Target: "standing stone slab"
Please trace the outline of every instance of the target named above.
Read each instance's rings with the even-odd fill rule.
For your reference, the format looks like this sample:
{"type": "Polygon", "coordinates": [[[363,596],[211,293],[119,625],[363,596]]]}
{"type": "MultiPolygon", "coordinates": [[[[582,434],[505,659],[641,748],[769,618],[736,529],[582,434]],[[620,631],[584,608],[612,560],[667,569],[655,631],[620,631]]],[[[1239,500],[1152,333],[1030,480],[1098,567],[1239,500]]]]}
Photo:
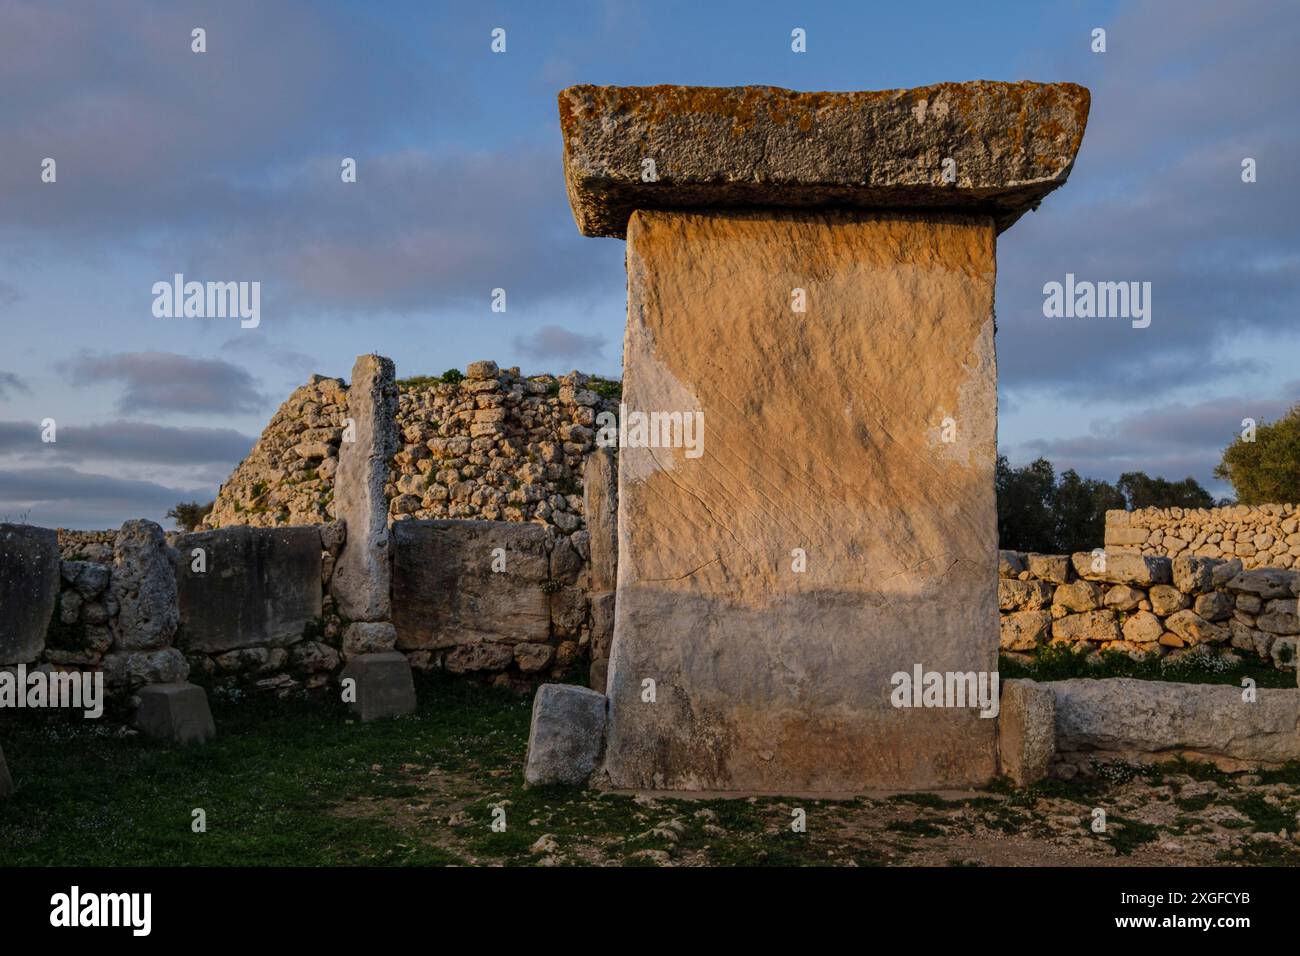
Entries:
{"type": "Polygon", "coordinates": [[[550,633],[550,610],[547,592],[541,587],[548,580],[547,528],[535,523],[444,520],[405,520],[393,525],[394,561],[394,621],[397,632],[397,647],[402,650],[443,649],[483,642],[513,644],[524,642],[547,643],[550,633]],[[494,554],[500,548],[506,565],[504,572],[493,572],[494,554]]]}
{"type": "Polygon", "coordinates": [[[525,782],[530,785],[559,784],[577,786],[584,784],[598,766],[604,741],[606,721],[606,697],[594,690],[573,685],[547,684],[540,687],[535,695],[525,769],[525,782]]]}
{"type": "Polygon", "coordinates": [[[215,653],[252,646],[283,647],[301,640],[310,626],[320,621],[322,613],[321,574],[322,543],[318,527],[260,528],[233,526],[219,530],[181,535],[175,539],[176,559],[175,571],[180,609],[180,624],[176,643],[185,650],[215,653]],[[194,550],[202,549],[205,570],[196,572],[194,550]]]}
{"type": "Polygon", "coordinates": [[[340,681],[351,679],[356,680],[356,698],[349,707],[363,722],[411,713],[415,711],[417,704],[411,668],[405,655],[394,651],[360,655],[352,658],[340,674],[340,681]]]}
{"type": "Polygon", "coordinates": [[[341,442],[334,488],[336,517],[346,523],[346,539],[337,561],[330,586],[342,616],[353,621],[381,621],[390,619],[391,558],[387,498],[384,491],[392,456],[398,451],[397,398],[394,361],[377,355],[363,355],[356,359],[348,392],[348,413],[355,439],[341,442]]]}
{"type": "Polygon", "coordinates": [[[129,652],[165,648],[171,645],[179,620],[177,589],[174,568],[175,554],[167,545],[163,529],[153,521],[134,519],[124,523],[115,538],[113,563],[110,573],[110,591],[120,610],[113,624],[114,652],[129,652]]]}
{"type": "Polygon", "coordinates": [[[203,743],[215,737],[215,728],[205,691],[201,687],[185,682],[152,684],[139,690],[139,703],[136,716],[136,727],[145,735],[152,738],[182,745],[203,743]]]}
{"type": "Polygon", "coordinates": [[[60,563],[56,531],[49,529],[0,522],[0,665],[33,663],[44,649],[46,630],[51,620],[60,589],[60,563]]]}
{"type": "Polygon", "coordinates": [[[3,749],[0,747],[0,800],[11,795],[14,789],[12,778],[7,767],[4,756],[3,749]]]}
{"type": "Polygon", "coordinates": [[[1048,773],[1055,750],[1055,698],[1051,688],[1029,680],[1009,680],[1002,685],[999,718],[999,753],[1002,772],[1011,778],[1017,786],[1027,786],[1045,777],[1048,773]]]}
{"type": "Polygon", "coordinates": [[[621,448],[619,502],[620,575],[607,691],[612,701],[606,766],[614,787],[778,791],[825,791],[970,785],[990,780],[996,769],[996,726],[972,709],[897,709],[890,705],[891,675],[902,670],[993,671],[998,645],[996,514],[994,491],[996,392],[993,355],[994,226],[991,219],[932,222],[910,217],[851,214],[636,213],[628,229],[629,310],[623,395],[627,410],[703,411],[704,455],[692,460],[677,448],[621,448]],[[788,296],[795,286],[808,290],[809,313],[791,313],[788,296]],[[941,440],[946,417],[957,422],[954,444],[941,440]],[[646,679],[656,681],[656,703],[640,700],[646,679]],[[796,547],[807,553],[807,571],[791,570],[796,547]]]}
{"type": "Polygon", "coordinates": [[[568,191],[579,228],[588,235],[626,235],[629,306],[624,352],[623,425],[637,414],[703,413],[703,447],[686,448],[683,435],[624,441],[619,453],[618,578],[614,636],[607,683],[610,710],[604,771],[612,787],[813,792],[984,784],[996,773],[996,724],[969,708],[894,708],[890,699],[897,672],[991,672],[997,654],[996,409],[993,321],[995,235],[1066,180],[1082,136],[1090,97],[1077,85],[973,83],[877,93],[800,93],[763,87],[735,89],[575,87],[559,95],[568,191]]]}

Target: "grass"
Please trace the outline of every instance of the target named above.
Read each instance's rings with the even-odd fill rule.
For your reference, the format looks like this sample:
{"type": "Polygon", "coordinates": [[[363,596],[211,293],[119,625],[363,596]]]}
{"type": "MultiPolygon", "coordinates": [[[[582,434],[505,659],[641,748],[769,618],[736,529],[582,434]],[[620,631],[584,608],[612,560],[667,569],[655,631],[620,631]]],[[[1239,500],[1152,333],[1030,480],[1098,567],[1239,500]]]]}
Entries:
{"type": "Polygon", "coordinates": [[[1037,648],[1030,663],[1005,655],[1000,658],[999,675],[1002,680],[1021,678],[1049,681],[1077,678],[1104,678],[1121,677],[1190,683],[1225,683],[1240,686],[1242,677],[1251,677],[1259,688],[1293,688],[1297,685],[1294,671],[1282,671],[1259,660],[1244,658],[1236,664],[1229,664],[1220,657],[1188,655],[1168,664],[1157,658],[1137,662],[1121,651],[1102,651],[1095,661],[1087,650],[1075,651],[1067,645],[1044,645],[1037,648]]]}
{"type": "Polygon", "coordinates": [[[450,677],[416,675],[420,706],[411,716],[367,724],[356,722],[332,697],[281,701],[267,696],[211,697],[220,736],[205,747],[171,748],[122,732],[120,725],[75,719],[63,713],[0,719],[0,735],[18,790],[0,805],[0,859],[10,866],[231,865],[624,865],[863,866],[979,860],[984,846],[1037,839],[1045,849],[1061,832],[1084,847],[1102,842],[1126,857],[1200,822],[1194,815],[1227,804],[1244,815],[1241,848],[1224,862],[1296,864],[1292,843],[1249,841],[1252,832],[1273,833],[1296,825],[1300,764],[1258,773],[1252,787],[1205,765],[1180,762],[1064,782],[1050,779],[1020,791],[1001,780],[984,793],[950,797],[921,792],[835,801],[812,798],[654,799],[591,789],[525,788],[522,776],[532,699],[450,677]],[[1174,828],[1143,821],[1145,802],[1123,794],[1165,786],[1165,799],[1183,812],[1174,828]],[[1090,807],[1108,807],[1108,834],[1098,837],[1088,833],[1090,807]],[[1051,831],[1050,815],[1076,817],[1078,824],[1051,831]],[[206,812],[206,833],[191,830],[196,808],[206,812]],[[1258,788],[1287,784],[1280,802],[1258,788]],[[1214,783],[1214,797],[1179,787],[1214,783]],[[806,819],[806,832],[794,832],[796,819],[806,819]],[[504,816],[505,830],[493,830],[492,821],[504,816]]]}

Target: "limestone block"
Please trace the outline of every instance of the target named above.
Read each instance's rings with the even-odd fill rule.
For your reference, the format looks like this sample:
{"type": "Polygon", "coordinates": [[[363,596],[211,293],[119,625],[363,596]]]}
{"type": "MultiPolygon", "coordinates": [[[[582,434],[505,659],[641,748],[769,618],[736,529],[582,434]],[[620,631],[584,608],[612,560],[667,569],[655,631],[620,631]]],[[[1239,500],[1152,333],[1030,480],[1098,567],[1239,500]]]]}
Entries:
{"type": "Polygon", "coordinates": [[[399,652],[392,651],[382,653],[364,654],[353,657],[339,674],[340,683],[355,679],[355,700],[349,702],[349,707],[363,722],[408,714],[415,711],[417,704],[411,667],[406,657],[399,652]]]}
{"type": "Polygon", "coordinates": [[[637,211],[628,228],[629,311],[623,396],[628,411],[704,412],[703,454],[689,459],[685,447],[622,447],[619,456],[619,582],[608,684],[611,707],[606,768],[613,787],[774,791],[841,791],[883,787],[918,788],[986,782],[996,773],[996,727],[973,709],[894,708],[890,675],[914,669],[992,672],[998,648],[996,514],[994,487],[996,408],[992,315],[993,221],[862,214],[670,213],[637,211]],[[805,288],[809,315],[791,312],[790,292],[805,288]],[[807,551],[807,572],[792,572],[793,548],[807,551]],[[656,703],[641,702],[645,680],[656,682],[656,703]],[[955,442],[944,442],[943,421],[955,421],[955,442]]]}
{"type": "Polygon", "coordinates": [[[538,688],[534,701],[525,770],[525,782],[530,785],[558,784],[576,786],[584,784],[598,766],[604,742],[606,725],[606,697],[593,690],[573,685],[546,684],[538,688]]]}
{"type": "Polygon", "coordinates": [[[1031,651],[1041,643],[1046,643],[1051,634],[1052,616],[1047,610],[1028,610],[1002,614],[1000,621],[1000,648],[1009,651],[1031,651]]]}
{"type": "Polygon", "coordinates": [[[1102,679],[1075,679],[1045,683],[1055,695],[1057,745],[1062,751],[1095,750],[1147,753],[1183,750],[1250,761],[1283,762],[1300,758],[1300,691],[1288,689],[1259,689],[1255,703],[1242,700],[1242,688],[1233,685],[1189,684],[1121,678],[1102,679]]]}
{"type": "Polygon", "coordinates": [[[0,665],[34,662],[44,648],[46,634],[60,590],[60,565],[57,535],[54,530],[0,522],[0,665]]]}
{"type": "Polygon", "coordinates": [[[1027,786],[1045,777],[1055,752],[1055,696],[1050,688],[1030,680],[1016,680],[1006,681],[1002,686],[1000,712],[998,717],[1000,765],[1003,773],[1010,777],[1017,786],[1027,786]]]}
{"type": "Polygon", "coordinates": [[[145,735],[152,738],[182,745],[205,742],[215,737],[215,728],[205,691],[199,686],[183,682],[151,684],[139,690],[139,702],[136,715],[136,727],[145,735]]]}
{"type": "Polygon", "coordinates": [[[348,656],[394,651],[396,644],[396,628],[391,622],[350,622],[344,630],[343,645],[343,653],[348,656]]]}
{"type": "Polygon", "coordinates": [[[1081,142],[1090,104],[1089,91],[1073,84],[976,82],[876,92],[799,92],[764,86],[727,88],[574,86],[558,94],[568,195],[580,230],[588,236],[624,236],[633,210],[675,208],[858,206],[871,209],[956,210],[991,217],[1001,231],[1066,180],[1081,142]],[[945,183],[939,157],[952,158],[957,181],[945,183]],[[647,182],[645,160],[654,160],[654,179],[647,182]]]}
{"type": "Polygon", "coordinates": [[[409,650],[484,642],[517,643],[546,643],[550,636],[551,602],[542,586],[548,579],[547,528],[537,523],[470,521],[408,521],[393,525],[394,566],[394,618],[398,649],[409,650]]]}
{"type": "Polygon", "coordinates": [[[617,533],[617,464],[612,449],[598,448],[587,458],[584,475],[584,511],[590,539],[591,585],[593,591],[613,590],[616,584],[618,538],[617,533]]]}
{"type": "Polygon", "coordinates": [[[183,682],[189,673],[189,664],[180,649],[170,647],[154,650],[117,652],[106,654],[101,663],[107,685],[113,688],[149,684],[183,682]]]}
{"type": "Polygon", "coordinates": [[[336,517],[346,523],[346,538],[338,557],[330,587],[343,617],[356,621],[380,621],[390,619],[391,552],[388,525],[388,502],[384,491],[391,459],[398,450],[399,440],[396,418],[397,398],[394,362],[378,355],[364,355],[357,358],[348,392],[347,416],[353,420],[354,441],[341,441],[338,468],[334,484],[336,517]]]}
{"type": "Polygon", "coordinates": [[[163,648],[171,644],[179,622],[178,592],[174,568],[174,553],[167,545],[162,527],[151,521],[137,519],[124,522],[115,539],[113,563],[110,574],[110,591],[120,610],[113,626],[114,650],[127,652],[163,648]]]}
{"type": "Polygon", "coordinates": [[[319,531],[313,527],[254,528],[246,526],[232,526],[218,530],[176,536],[175,573],[181,620],[175,643],[186,650],[213,654],[250,646],[287,646],[302,639],[309,626],[320,621],[322,614],[321,570],[322,548],[319,531]],[[203,571],[196,571],[195,550],[203,551],[203,571]]]}
{"type": "Polygon", "coordinates": [[[998,554],[999,566],[999,577],[1015,579],[1022,572],[1026,570],[1025,555],[1019,552],[1008,550],[999,550],[998,554]]]}
{"type": "Polygon", "coordinates": [[[1043,581],[1027,580],[1023,581],[1009,578],[998,577],[998,598],[1000,610],[1036,610],[1044,608],[1052,603],[1054,590],[1052,585],[1043,581]]]}

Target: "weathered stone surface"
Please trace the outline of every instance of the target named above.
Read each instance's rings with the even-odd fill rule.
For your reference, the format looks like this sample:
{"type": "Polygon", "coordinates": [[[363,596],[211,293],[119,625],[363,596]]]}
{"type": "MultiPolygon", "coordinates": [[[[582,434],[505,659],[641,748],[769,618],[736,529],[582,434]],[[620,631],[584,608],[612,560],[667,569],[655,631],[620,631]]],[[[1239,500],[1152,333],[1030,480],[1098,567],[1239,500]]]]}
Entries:
{"type": "Polygon", "coordinates": [[[1066,180],[1083,136],[1090,102],[1088,90],[1073,84],[974,82],[875,92],[799,92],[764,86],[725,88],[669,86],[638,87],[574,86],[558,94],[568,194],[580,231],[589,236],[624,236],[633,210],[735,207],[859,207],[875,209],[955,210],[992,217],[1000,232],[1066,180]],[[945,182],[943,159],[952,159],[955,182],[945,182]],[[648,178],[645,160],[654,160],[653,181],[648,178]]]}
{"type": "Polygon", "coordinates": [[[460,674],[478,671],[497,671],[505,669],[514,661],[515,655],[513,646],[509,644],[481,641],[475,641],[457,645],[447,652],[444,665],[449,673],[460,674]]]}
{"type": "Polygon", "coordinates": [[[347,656],[388,652],[394,650],[396,645],[396,628],[391,622],[352,622],[344,629],[343,653],[347,656]]]}
{"type": "Polygon", "coordinates": [[[1194,601],[1193,610],[1208,621],[1216,622],[1228,620],[1232,617],[1235,606],[1234,597],[1218,590],[1199,594],[1194,601]]]}
{"type": "Polygon", "coordinates": [[[60,563],[57,536],[55,530],[0,522],[0,665],[34,662],[44,648],[46,634],[60,590],[60,563]]]}
{"type": "Polygon", "coordinates": [[[1028,610],[1001,615],[1000,622],[1000,649],[1011,651],[1027,651],[1032,650],[1041,643],[1046,643],[1051,634],[1052,618],[1050,612],[1043,610],[1028,610]]]}
{"type": "Polygon", "coordinates": [[[1197,595],[1208,590],[1212,587],[1214,568],[1223,562],[1210,558],[1184,554],[1179,554],[1172,559],[1172,572],[1174,585],[1178,590],[1191,595],[1197,595]]]}
{"type": "Polygon", "coordinates": [[[606,767],[613,787],[774,791],[843,791],[882,787],[918,788],[986,782],[996,772],[996,727],[973,709],[897,709],[890,705],[891,675],[921,664],[929,671],[994,671],[998,643],[996,521],[994,486],[996,411],[992,316],[993,222],[860,214],[683,214],[637,211],[628,228],[629,319],[625,347],[624,401],[628,409],[705,413],[703,455],[688,459],[684,447],[620,449],[619,572],[615,638],[608,677],[611,712],[606,767]],[[791,314],[790,288],[807,289],[809,315],[791,314]],[[805,548],[807,572],[791,571],[790,551],[805,548]],[[657,704],[640,701],[645,679],[656,681],[657,704]],[[953,444],[942,440],[947,416],[957,423],[953,444]]]}
{"type": "Polygon", "coordinates": [[[349,702],[350,709],[363,721],[367,721],[412,713],[416,710],[417,703],[410,664],[404,654],[393,652],[364,654],[353,657],[340,673],[340,681],[355,680],[356,701],[349,702]]]}
{"type": "Polygon", "coordinates": [[[171,644],[179,622],[178,592],[174,568],[174,552],[168,547],[162,527],[151,521],[137,519],[124,522],[115,539],[113,563],[110,575],[110,592],[119,609],[113,628],[115,651],[133,651],[163,648],[171,644]]]}
{"type": "Polygon", "coordinates": [[[1046,776],[1055,752],[1055,697],[1050,688],[1030,680],[1007,680],[1002,686],[999,718],[999,753],[1001,770],[1018,786],[1028,786],[1046,776]]]}
{"type": "Polygon", "coordinates": [[[1102,593],[1101,589],[1096,583],[1080,580],[1067,584],[1057,586],[1052,599],[1052,603],[1063,607],[1070,611],[1080,612],[1098,609],[1101,605],[1102,593]]]}
{"type": "Polygon", "coordinates": [[[999,576],[1005,578],[1015,578],[1022,572],[1026,570],[1025,555],[1019,552],[1008,550],[999,550],[998,554],[999,570],[999,576]]]}
{"type": "Polygon", "coordinates": [[[1168,630],[1176,634],[1189,644],[1210,643],[1218,643],[1226,640],[1229,635],[1228,629],[1207,621],[1194,611],[1186,609],[1177,612],[1166,619],[1165,626],[1168,630]]]}
{"type": "Polygon", "coordinates": [[[613,590],[616,584],[618,539],[617,534],[617,464],[612,449],[599,448],[588,457],[584,477],[584,512],[590,537],[591,589],[596,592],[613,590]]]}
{"type": "Polygon", "coordinates": [[[219,530],[179,535],[175,540],[175,575],[181,616],[176,643],[185,650],[216,653],[249,646],[286,646],[302,639],[311,626],[319,624],[322,616],[321,569],[322,543],[316,527],[268,528],[233,526],[219,530]],[[204,552],[204,571],[195,571],[195,550],[204,552]]]}
{"type": "Polygon", "coordinates": [[[1158,556],[1147,556],[1129,553],[1107,555],[1106,566],[1102,579],[1112,583],[1147,587],[1154,584],[1168,584],[1173,579],[1170,559],[1158,556]]]}
{"type": "Polygon", "coordinates": [[[536,673],[548,667],[556,657],[555,649],[552,645],[542,644],[520,643],[513,646],[514,659],[522,673],[536,673]]]}
{"type": "Polygon", "coordinates": [[[1031,553],[1026,556],[1028,570],[1032,576],[1046,582],[1059,585],[1064,584],[1071,580],[1070,560],[1068,556],[1031,553]]]}
{"type": "Polygon", "coordinates": [[[1150,612],[1138,611],[1128,618],[1122,626],[1122,632],[1125,640],[1136,644],[1148,644],[1158,642],[1164,630],[1164,626],[1156,615],[1150,612]]]}
{"type": "Polygon", "coordinates": [[[545,527],[536,523],[407,520],[393,525],[394,565],[394,615],[398,649],[409,650],[485,642],[518,643],[546,643],[550,635],[550,601],[543,587],[549,574],[545,527]],[[493,571],[494,559],[504,556],[505,571],[493,571]]]}
{"type": "Polygon", "coordinates": [[[1153,612],[1162,617],[1166,617],[1187,606],[1187,597],[1178,589],[1170,585],[1155,585],[1150,588],[1148,593],[1153,612]]]}
{"type": "Polygon", "coordinates": [[[1106,590],[1103,602],[1104,606],[1112,610],[1123,612],[1131,611],[1138,607],[1146,597],[1143,591],[1124,585],[1116,585],[1106,590]]]}
{"type": "Polygon", "coordinates": [[[139,690],[139,703],[136,715],[136,726],[145,736],[182,745],[203,743],[215,737],[215,728],[205,690],[191,683],[177,682],[150,685],[139,690]]]}
{"type": "Polygon", "coordinates": [[[391,459],[400,446],[396,422],[397,393],[393,361],[375,354],[357,357],[348,391],[348,417],[352,419],[355,440],[340,442],[338,469],[334,485],[336,517],[346,523],[346,539],[336,561],[331,590],[344,617],[353,621],[381,621],[390,619],[391,552],[388,525],[388,502],[384,491],[391,459]]]}
{"type": "Polygon", "coordinates": [[[1081,613],[1069,614],[1054,621],[1052,627],[1052,637],[1055,642],[1108,641],[1120,639],[1120,629],[1114,612],[1107,610],[1095,610],[1081,613]]]}
{"type": "Polygon", "coordinates": [[[606,729],[606,697],[593,690],[573,685],[545,684],[538,688],[534,701],[525,770],[525,782],[530,785],[559,784],[577,786],[583,785],[599,765],[606,729]]]}
{"type": "Polygon", "coordinates": [[[1037,610],[1047,607],[1052,603],[1054,591],[1052,585],[1042,581],[1022,580],[999,577],[998,586],[999,610],[1037,610]]]}
{"type": "Polygon", "coordinates": [[[1300,573],[1276,568],[1262,568],[1238,573],[1226,584],[1230,589],[1252,593],[1266,600],[1294,596],[1300,579],[1300,573]]]}
{"type": "Polygon", "coordinates": [[[148,651],[130,651],[106,654],[102,660],[102,667],[107,685],[111,687],[131,687],[147,684],[183,682],[189,674],[189,665],[180,649],[170,648],[148,651]]]}
{"type": "Polygon", "coordinates": [[[1074,751],[1090,749],[1144,753],[1183,750],[1250,761],[1279,762],[1300,759],[1300,691],[1285,689],[1261,689],[1254,704],[1243,701],[1241,688],[1231,685],[1193,684],[1115,678],[1102,680],[1076,679],[1044,683],[1055,694],[1057,749],[1074,751]]]}

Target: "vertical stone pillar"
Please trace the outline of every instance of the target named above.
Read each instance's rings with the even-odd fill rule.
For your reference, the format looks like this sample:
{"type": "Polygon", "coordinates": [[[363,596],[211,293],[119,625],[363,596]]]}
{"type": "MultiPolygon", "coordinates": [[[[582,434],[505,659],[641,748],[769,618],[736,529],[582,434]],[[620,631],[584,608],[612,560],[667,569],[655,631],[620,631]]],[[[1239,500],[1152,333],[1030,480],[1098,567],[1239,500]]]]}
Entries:
{"type": "Polygon", "coordinates": [[[579,226],[588,235],[627,235],[628,300],[618,498],[618,575],[603,778],[612,787],[798,792],[959,786],[983,783],[996,774],[996,722],[950,693],[965,676],[991,684],[997,661],[996,404],[993,303],[996,235],[1066,179],[1082,136],[1089,94],[1075,85],[973,83],[880,93],[797,93],[769,88],[575,87],[559,95],[568,191],[579,226]],[[900,694],[896,675],[938,674],[940,695],[900,694]]]}
{"type": "Polygon", "coordinates": [[[391,359],[372,354],[357,357],[348,391],[348,416],[352,441],[346,433],[340,446],[339,463],[334,485],[336,517],[346,523],[346,538],[336,564],[331,586],[341,615],[354,622],[383,622],[391,619],[391,552],[387,500],[385,491],[391,459],[397,450],[395,365],[391,359]]]}
{"type": "Polygon", "coordinates": [[[584,511],[590,542],[590,599],[592,620],[589,683],[592,689],[605,692],[609,657],[613,633],[618,542],[617,527],[617,458],[610,448],[597,448],[587,459],[584,474],[584,511]]]}

